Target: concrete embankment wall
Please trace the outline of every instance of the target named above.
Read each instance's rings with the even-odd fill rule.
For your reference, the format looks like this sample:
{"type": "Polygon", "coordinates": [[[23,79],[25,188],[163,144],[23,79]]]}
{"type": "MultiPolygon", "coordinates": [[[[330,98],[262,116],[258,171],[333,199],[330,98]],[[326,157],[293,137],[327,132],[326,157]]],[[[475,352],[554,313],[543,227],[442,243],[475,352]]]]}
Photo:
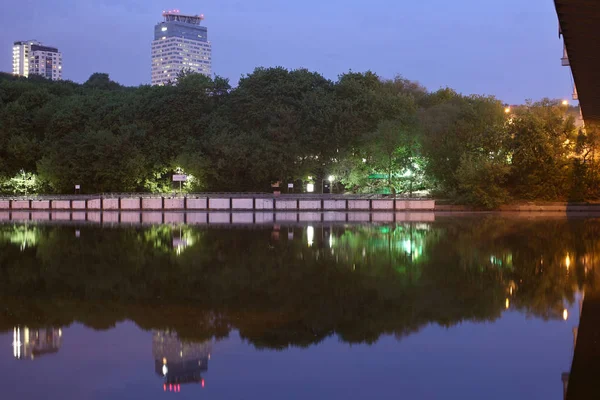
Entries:
{"type": "Polygon", "coordinates": [[[269,210],[278,211],[421,211],[433,211],[435,207],[435,200],[380,199],[348,198],[343,199],[278,197],[274,198],[260,197],[221,197],[112,197],[108,198],[100,197],[79,198],[9,199],[0,200],[0,211],[27,210],[37,210],[86,211],[90,210],[105,211],[148,211],[152,210],[197,211],[265,211],[269,210]]]}

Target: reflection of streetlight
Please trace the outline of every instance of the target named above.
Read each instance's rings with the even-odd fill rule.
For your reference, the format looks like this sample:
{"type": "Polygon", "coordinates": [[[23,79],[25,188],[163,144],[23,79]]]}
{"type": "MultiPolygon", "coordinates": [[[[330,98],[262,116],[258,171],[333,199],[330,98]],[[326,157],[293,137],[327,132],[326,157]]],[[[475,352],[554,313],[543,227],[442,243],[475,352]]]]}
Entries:
{"type": "Polygon", "coordinates": [[[571,260],[569,255],[567,252],[567,255],[565,259],[565,264],[568,271],[571,264],[571,260]]]}
{"type": "Polygon", "coordinates": [[[313,245],[314,241],[314,229],[312,226],[308,226],[307,229],[307,242],[309,247],[311,247],[313,245]]]}
{"type": "Polygon", "coordinates": [[[569,310],[565,309],[563,311],[563,320],[566,321],[567,321],[568,317],[568,311],[569,310]]]}
{"type": "Polygon", "coordinates": [[[509,298],[506,298],[505,303],[505,308],[508,309],[509,309],[510,305],[510,301],[509,298]]]}

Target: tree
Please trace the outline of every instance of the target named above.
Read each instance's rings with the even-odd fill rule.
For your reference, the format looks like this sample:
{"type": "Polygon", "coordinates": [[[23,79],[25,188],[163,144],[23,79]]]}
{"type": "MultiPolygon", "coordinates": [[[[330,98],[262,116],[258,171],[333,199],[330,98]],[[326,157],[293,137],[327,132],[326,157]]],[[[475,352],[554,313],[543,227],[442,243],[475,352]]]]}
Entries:
{"type": "Polygon", "coordinates": [[[573,164],[571,159],[576,148],[578,132],[574,124],[574,118],[567,114],[567,107],[563,106],[560,101],[545,99],[537,103],[529,102],[524,106],[515,109],[510,117],[510,121],[506,124],[511,140],[506,143],[513,170],[509,182],[516,197],[526,199],[566,200],[569,194],[572,169],[573,164]]]}

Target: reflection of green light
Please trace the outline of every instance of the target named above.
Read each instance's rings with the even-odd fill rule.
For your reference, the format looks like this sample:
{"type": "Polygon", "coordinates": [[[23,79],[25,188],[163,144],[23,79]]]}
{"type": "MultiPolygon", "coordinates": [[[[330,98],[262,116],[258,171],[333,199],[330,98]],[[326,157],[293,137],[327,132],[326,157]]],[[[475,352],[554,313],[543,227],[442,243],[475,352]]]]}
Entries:
{"type": "Polygon", "coordinates": [[[381,226],[380,231],[381,233],[386,234],[390,232],[390,228],[386,226],[382,227],[381,226]]]}
{"type": "Polygon", "coordinates": [[[16,226],[12,227],[12,231],[6,232],[2,234],[3,238],[12,244],[19,246],[20,250],[23,251],[27,248],[34,247],[38,244],[40,232],[36,227],[22,226],[16,226]]]}
{"type": "Polygon", "coordinates": [[[412,244],[410,240],[406,240],[402,241],[402,247],[407,254],[411,254],[412,250],[412,244]]]}

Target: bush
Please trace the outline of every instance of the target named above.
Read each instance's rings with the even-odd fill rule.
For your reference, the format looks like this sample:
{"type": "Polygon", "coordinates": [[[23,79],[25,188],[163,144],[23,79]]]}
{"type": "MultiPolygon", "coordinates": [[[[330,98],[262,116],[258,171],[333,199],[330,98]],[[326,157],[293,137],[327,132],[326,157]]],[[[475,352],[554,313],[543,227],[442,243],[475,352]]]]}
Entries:
{"type": "Polygon", "coordinates": [[[505,163],[490,157],[481,156],[463,155],[460,160],[459,166],[455,174],[459,188],[459,196],[464,202],[489,209],[493,209],[509,201],[510,197],[508,191],[504,185],[510,172],[510,167],[505,163]]]}

